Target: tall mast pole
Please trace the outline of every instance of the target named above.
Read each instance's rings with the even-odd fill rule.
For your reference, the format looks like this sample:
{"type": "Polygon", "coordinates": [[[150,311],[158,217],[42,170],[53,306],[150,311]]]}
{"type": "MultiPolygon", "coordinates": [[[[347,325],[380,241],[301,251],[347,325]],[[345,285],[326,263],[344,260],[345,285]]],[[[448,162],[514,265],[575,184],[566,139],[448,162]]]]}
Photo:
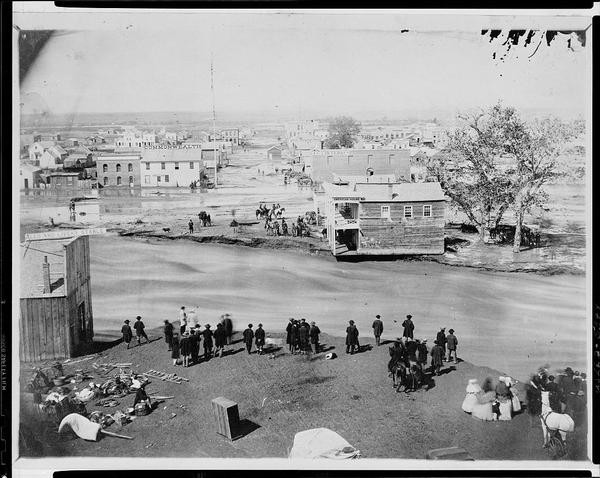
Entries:
{"type": "Polygon", "coordinates": [[[215,105],[214,82],[213,55],[211,51],[211,83],[212,105],[213,132],[213,146],[215,169],[215,188],[218,183],[217,176],[218,172],[217,163],[217,152],[216,145],[217,147],[216,136],[216,120],[215,105]]]}

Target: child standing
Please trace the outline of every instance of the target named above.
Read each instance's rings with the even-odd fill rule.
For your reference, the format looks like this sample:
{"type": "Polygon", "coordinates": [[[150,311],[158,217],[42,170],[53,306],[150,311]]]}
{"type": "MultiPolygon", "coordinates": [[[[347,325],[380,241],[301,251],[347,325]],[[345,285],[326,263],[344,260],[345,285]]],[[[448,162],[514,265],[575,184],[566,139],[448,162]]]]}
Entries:
{"type": "Polygon", "coordinates": [[[177,362],[179,360],[180,356],[180,349],[179,338],[177,334],[174,334],[172,341],[172,344],[171,357],[173,360],[173,364],[174,366],[178,365],[177,362]]]}

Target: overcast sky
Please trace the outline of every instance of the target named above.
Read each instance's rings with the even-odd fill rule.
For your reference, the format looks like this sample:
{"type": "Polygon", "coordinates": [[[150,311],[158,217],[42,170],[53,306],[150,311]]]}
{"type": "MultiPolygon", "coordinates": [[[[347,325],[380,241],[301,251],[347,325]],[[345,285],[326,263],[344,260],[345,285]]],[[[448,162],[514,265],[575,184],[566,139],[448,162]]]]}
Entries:
{"type": "Polygon", "coordinates": [[[271,21],[267,25],[252,17],[230,24],[208,21],[200,15],[197,19],[197,28],[153,28],[142,26],[112,30],[68,31],[51,39],[21,85],[22,112],[29,113],[46,109],[53,113],[175,111],[211,111],[210,58],[214,56],[216,112],[317,113],[322,115],[379,111],[384,115],[407,110],[452,110],[492,104],[498,100],[522,108],[554,108],[584,111],[589,101],[587,51],[578,47],[574,53],[558,40],[550,49],[542,44],[536,54],[529,60],[537,41],[526,51],[522,46],[514,47],[505,63],[491,58],[495,50],[502,51],[496,41],[493,45],[474,28],[440,31],[412,30],[407,33],[389,29],[327,28],[322,18],[310,17],[294,23],[271,21]]]}

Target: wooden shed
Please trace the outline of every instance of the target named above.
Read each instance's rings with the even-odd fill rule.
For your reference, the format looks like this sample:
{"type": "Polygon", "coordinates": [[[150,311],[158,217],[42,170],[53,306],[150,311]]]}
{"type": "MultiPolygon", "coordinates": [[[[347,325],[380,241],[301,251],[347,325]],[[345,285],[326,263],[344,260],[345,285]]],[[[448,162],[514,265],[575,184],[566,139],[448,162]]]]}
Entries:
{"type": "Polygon", "coordinates": [[[93,337],[93,320],[91,299],[89,237],[82,236],[74,238],[46,239],[22,243],[20,317],[19,327],[20,337],[20,359],[25,362],[72,357],[86,352],[93,337]]]}
{"type": "Polygon", "coordinates": [[[444,254],[445,196],[438,182],[429,183],[357,183],[352,186],[324,183],[324,208],[327,219],[327,236],[333,255],[387,255],[444,254]]]}
{"type": "Polygon", "coordinates": [[[282,157],[282,151],[281,147],[277,146],[271,146],[267,151],[267,159],[270,161],[280,161],[282,157]]]}

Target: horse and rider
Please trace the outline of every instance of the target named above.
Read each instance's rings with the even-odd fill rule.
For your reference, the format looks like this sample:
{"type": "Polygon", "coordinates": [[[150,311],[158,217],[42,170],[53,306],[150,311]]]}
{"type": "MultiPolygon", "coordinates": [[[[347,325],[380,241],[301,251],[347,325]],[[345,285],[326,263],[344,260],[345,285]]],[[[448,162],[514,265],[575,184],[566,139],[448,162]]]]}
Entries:
{"type": "Polygon", "coordinates": [[[211,226],[211,219],[210,214],[206,213],[206,211],[202,211],[198,214],[199,224],[203,227],[211,226]]]}
{"type": "Polygon", "coordinates": [[[389,351],[391,359],[388,363],[388,370],[392,378],[394,387],[398,393],[403,385],[406,393],[410,391],[417,391],[425,381],[425,375],[422,364],[422,350],[414,340],[408,338],[404,343],[401,339],[397,339],[389,351]]]}

